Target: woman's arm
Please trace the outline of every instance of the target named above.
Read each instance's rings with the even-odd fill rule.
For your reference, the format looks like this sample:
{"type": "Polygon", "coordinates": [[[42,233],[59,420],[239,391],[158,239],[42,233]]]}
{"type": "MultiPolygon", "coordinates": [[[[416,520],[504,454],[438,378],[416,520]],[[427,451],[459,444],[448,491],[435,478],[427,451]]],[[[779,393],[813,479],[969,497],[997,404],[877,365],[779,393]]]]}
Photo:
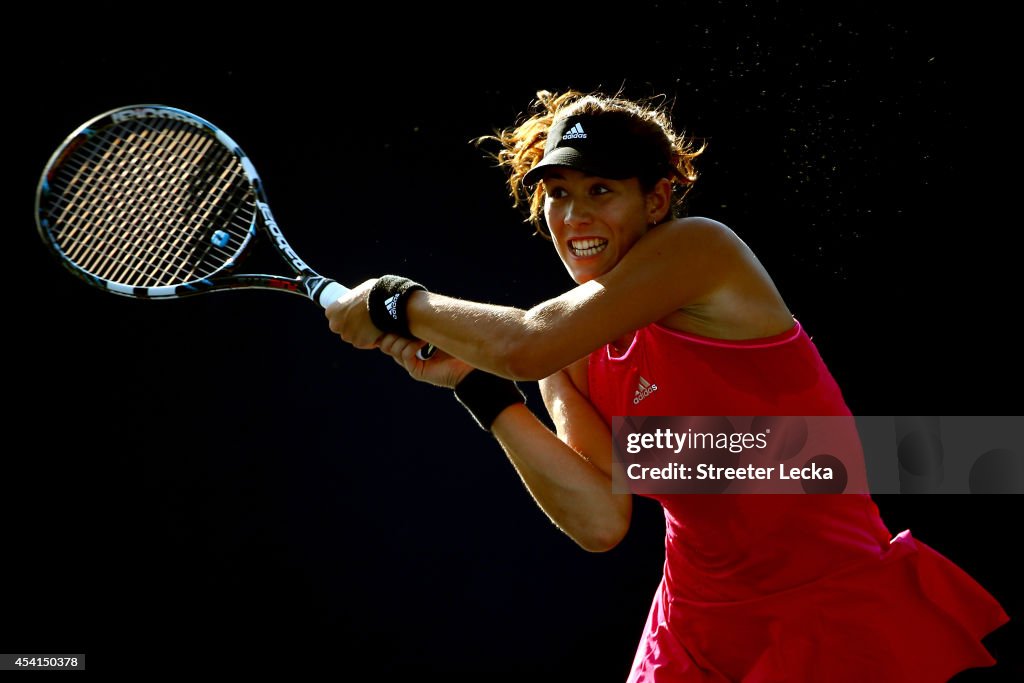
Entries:
{"type": "MultiPolygon", "coordinates": [[[[611,465],[611,437],[606,426],[597,418],[601,431],[591,435],[590,442],[604,441],[595,452],[579,452],[563,441],[540,422],[525,405],[513,405],[501,413],[492,427],[492,431],[537,504],[558,527],[587,551],[603,552],[615,547],[628,531],[631,515],[631,494],[613,494],[610,473],[603,470],[600,464],[611,465]]],[[[581,419],[582,415],[574,415],[573,420],[581,419]]],[[[555,381],[569,382],[566,378],[555,381]]]]}
{"type": "Polygon", "coordinates": [[[556,437],[522,406],[515,406],[500,415],[492,430],[538,504],[559,527],[586,549],[601,552],[614,547],[625,535],[631,522],[632,494],[612,494],[612,441],[608,427],[574,382],[572,376],[585,377],[587,357],[560,371],[540,381],[543,400],[556,428],[556,437]],[[542,439],[534,439],[531,427],[534,423],[543,430],[542,439]],[[562,455],[544,454],[545,449],[552,449],[562,455]]]}
{"type": "MultiPolygon", "coordinates": [[[[621,540],[628,530],[631,514],[631,494],[612,494],[611,476],[612,456],[610,435],[607,427],[593,408],[574,385],[565,371],[559,371],[542,383],[544,400],[558,429],[558,435],[553,434],[524,404],[509,406],[499,414],[491,429],[534,500],[556,526],[586,550],[596,552],[608,551],[621,540]]],[[[419,361],[414,355],[419,343],[388,334],[381,340],[380,349],[391,356],[417,379],[450,387],[473,369],[442,352],[428,362],[419,361]]]]}
{"type": "MultiPolygon", "coordinates": [[[[410,294],[405,311],[413,336],[444,350],[472,366],[510,379],[541,380],[604,344],[682,309],[710,319],[718,315],[710,303],[714,298],[734,303],[773,285],[749,249],[727,226],[706,218],[686,218],[658,226],[640,239],[611,271],[528,310],[472,302],[421,291],[410,294]]],[[[359,348],[373,348],[382,334],[370,321],[366,309],[366,296],[375,281],[367,281],[325,309],[332,331],[359,348]]]]}
{"type": "Polygon", "coordinates": [[[431,293],[417,292],[409,299],[407,312],[412,334],[479,368],[512,379],[536,380],[549,376],[603,344],[688,306],[699,306],[750,264],[749,250],[729,228],[707,218],[680,219],[652,230],[640,240],[609,273],[527,310],[464,301],[431,293]]]}

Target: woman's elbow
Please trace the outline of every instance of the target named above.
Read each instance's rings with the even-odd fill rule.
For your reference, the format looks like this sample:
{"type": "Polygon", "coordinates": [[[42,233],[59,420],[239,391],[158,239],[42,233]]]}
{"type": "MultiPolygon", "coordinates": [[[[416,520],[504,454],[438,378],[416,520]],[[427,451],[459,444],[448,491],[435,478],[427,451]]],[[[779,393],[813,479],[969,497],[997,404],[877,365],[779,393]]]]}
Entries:
{"type": "Polygon", "coordinates": [[[628,531],[630,522],[628,517],[612,520],[605,524],[588,530],[586,534],[582,534],[573,538],[579,546],[588,552],[601,553],[609,551],[616,547],[624,538],[628,531]]]}
{"type": "Polygon", "coordinates": [[[622,533],[614,533],[589,535],[585,538],[576,538],[574,539],[581,548],[592,553],[602,553],[610,551],[620,543],[626,534],[622,533]]]}
{"type": "Polygon", "coordinates": [[[558,360],[553,358],[549,346],[539,339],[537,334],[523,331],[507,339],[503,345],[500,361],[503,374],[511,379],[518,381],[539,381],[548,377],[562,368],[564,364],[560,364],[558,360]]]}

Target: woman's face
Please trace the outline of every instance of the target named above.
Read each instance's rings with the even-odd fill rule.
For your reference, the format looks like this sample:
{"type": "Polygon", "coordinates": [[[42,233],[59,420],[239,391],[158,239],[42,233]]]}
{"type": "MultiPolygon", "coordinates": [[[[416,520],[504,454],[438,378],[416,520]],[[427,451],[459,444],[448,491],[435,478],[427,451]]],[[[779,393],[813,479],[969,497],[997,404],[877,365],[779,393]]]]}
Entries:
{"type": "Polygon", "coordinates": [[[611,270],[629,250],[649,229],[652,219],[650,204],[637,178],[614,180],[585,175],[580,171],[564,168],[556,168],[543,179],[545,196],[544,215],[557,252],[571,276],[580,285],[611,270]]]}

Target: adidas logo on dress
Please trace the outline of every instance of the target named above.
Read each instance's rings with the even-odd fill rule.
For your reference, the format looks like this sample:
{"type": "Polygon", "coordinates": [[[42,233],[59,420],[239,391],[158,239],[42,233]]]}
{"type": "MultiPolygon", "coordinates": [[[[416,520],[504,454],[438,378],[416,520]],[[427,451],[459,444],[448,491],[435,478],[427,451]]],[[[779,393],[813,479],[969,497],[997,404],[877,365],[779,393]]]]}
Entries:
{"type": "Polygon", "coordinates": [[[562,136],[562,140],[573,139],[586,139],[587,135],[579,122],[562,136]]]}
{"type": "Polygon", "coordinates": [[[638,385],[633,401],[634,405],[636,405],[653,393],[658,390],[657,385],[649,382],[641,376],[638,385]]]}

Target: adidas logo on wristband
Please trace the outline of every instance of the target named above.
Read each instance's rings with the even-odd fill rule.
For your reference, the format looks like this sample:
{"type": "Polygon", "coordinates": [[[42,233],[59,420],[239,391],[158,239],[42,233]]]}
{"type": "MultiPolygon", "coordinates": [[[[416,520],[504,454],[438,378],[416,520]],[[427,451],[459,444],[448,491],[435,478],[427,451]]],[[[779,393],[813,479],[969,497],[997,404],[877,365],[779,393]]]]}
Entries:
{"type": "Polygon", "coordinates": [[[366,304],[371,321],[381,332],[397,334],[406,337],[411,337],[405,308],[408,302],[407,297],[411,292],[421,290],[426,291],[424,287],[407,278],[391,275],[384,275],[377,279],[368,294],[366,304]]]}
{"type": "Polygon", "coordinates": [[[396,294],[385,300],[385,307],[393,319],[398,320],[399,315],[398,312],[397,307],[400,294],[396,294]]]}

